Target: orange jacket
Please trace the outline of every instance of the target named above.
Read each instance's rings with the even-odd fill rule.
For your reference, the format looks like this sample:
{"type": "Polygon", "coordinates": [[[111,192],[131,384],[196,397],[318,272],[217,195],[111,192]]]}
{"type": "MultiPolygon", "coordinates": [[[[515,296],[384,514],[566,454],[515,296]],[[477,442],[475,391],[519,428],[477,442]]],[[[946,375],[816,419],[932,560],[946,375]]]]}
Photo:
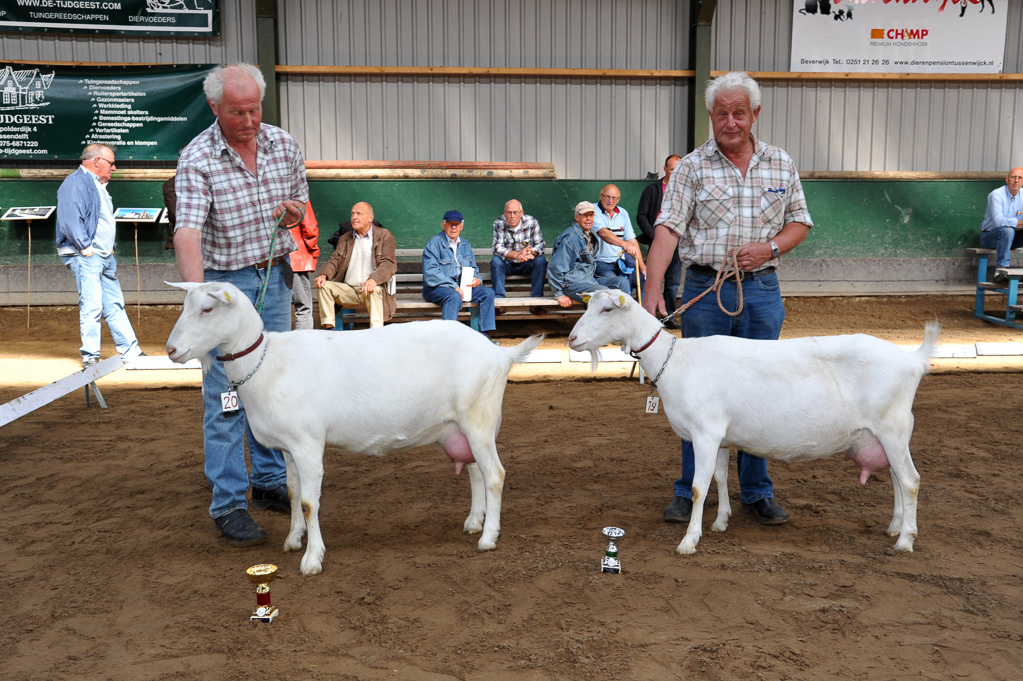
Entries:
{"type": "Polygon", "coordinates": [[[307,201],[307,209],[302,223],[288,230],[299,248],[290,254],[290,264],[293,272],[310,272],[315,271],[320,250],[318,244],[318,224],[311,203],[307,201]]]}

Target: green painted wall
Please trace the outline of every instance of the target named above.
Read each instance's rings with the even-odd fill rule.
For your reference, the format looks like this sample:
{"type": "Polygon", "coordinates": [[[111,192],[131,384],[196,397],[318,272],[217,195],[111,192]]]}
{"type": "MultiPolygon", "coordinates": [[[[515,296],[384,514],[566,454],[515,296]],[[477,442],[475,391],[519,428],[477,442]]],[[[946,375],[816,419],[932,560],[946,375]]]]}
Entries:
{"type": "MultiPolygon", "coordinates": [[[[949,181],[803,180],[808,202],[816,224],[809,238],[788,257],[810,259],[961,257],[963,248],[977,245],[977,235],[988,193],[999,185],[990,181],[949,181]]],[[[366,200],[374,206],[377,219],[395,233],[399,248],[421,248],[428,238],[438,232],[444,211],[456,207],[466,215],[465,237],[477,248],[490,248],[492,224],[509,198],[518,198],[528,212],[539,219],[549,245],[571,221],[573,205],[582,200],[596,201],[603,182],[546,180],[451,180],[317,180],[310,183],[311,198],[319,221],[323,251],[328,251],[327,238],[347,216],[353,203],[366,200]]],[[[59,181],[4,179],[0,181],[0,211],[12,206],[53,205],[59,181]]],[[[116,206],[147,207],[162,206],[161,181],[115,181],[109,187],[116,206]]],[[[0,265],[25,265],[28,252],[28,228],[21,222],[0,222],[0,265]]],[[[144,225],[138,229],[139,258],[142,263],[173,262],[173,256],[164,250],[163,225],[144,225]]],[[[32,264],[59,264],[54,245],[54,218],[32,224],[32,264]]],[[[623,196],[622,204],[633,216],[646,181],[617,181],[623,196]]],[[[133,258],[135,235],[132,226],[119,227],[119,253],[133,258]]]]}

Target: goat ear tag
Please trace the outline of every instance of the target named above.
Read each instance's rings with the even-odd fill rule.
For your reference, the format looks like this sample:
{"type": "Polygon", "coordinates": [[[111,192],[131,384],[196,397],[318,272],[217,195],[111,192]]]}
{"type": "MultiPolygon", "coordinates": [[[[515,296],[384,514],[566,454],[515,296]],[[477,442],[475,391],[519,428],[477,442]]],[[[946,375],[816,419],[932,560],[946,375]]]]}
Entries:
{"type": "Polygon", "coordinates": [[[239,401],[237,392],[234,389],[221,393],[222,409],[223,413],[235,412],[239,410],[239,401]]]}
{"type": "Polygon", "coordinates": [[[589,294],[586,294],[582,296],[583,300],[584,303],[588,305],[591,297],[589,294]]]}
{"type": "Polygon", "coordinates": [[[625,297],[622,295],[620,295],[619,299],[620,303],[619,307],[624,307],[625,305],[625,297]]]}
{"type": "Polygon", "coordinates": [[[659,397],[655,396],[648,396],[646,402],[646,413],[650,414],[654,414],[658,413],[659,407],[659,397]]]}

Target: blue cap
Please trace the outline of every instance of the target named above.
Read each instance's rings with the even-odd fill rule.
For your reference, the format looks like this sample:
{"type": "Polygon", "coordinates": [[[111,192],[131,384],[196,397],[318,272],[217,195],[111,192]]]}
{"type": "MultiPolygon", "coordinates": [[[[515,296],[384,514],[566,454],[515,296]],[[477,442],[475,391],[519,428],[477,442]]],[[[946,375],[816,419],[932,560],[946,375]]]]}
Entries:
{"type": "Polygon", "coordinates": [[[464,221],[462,213],[456,210],[449,210],[444,214],[443,218],[443,222],[458,222],[460,223],[464,221]]]}

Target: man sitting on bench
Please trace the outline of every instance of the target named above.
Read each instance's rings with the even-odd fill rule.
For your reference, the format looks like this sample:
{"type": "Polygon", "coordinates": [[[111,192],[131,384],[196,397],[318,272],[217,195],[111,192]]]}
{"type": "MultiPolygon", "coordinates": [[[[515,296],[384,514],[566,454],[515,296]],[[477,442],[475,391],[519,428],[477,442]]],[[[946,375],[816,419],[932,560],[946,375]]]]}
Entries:
{"type": "Polygon", "coordinates": [[[339,239],[336,249],[313,283],[318,293],[321,328],[332,329],[335,325],[335,304],[364,306],[369,312],[371,328],[379,328],[394,315],[396,307],[396,296],[386,291],[386,283],[397,271],[395,238],[389,230],[373,224],[373,207],[365,202],[358,202],[351,210],[352,231],[344,233],[339,239]]]}
{"type": "Polygon", "coordinates": [[[1010,251],[1023,245],[1023,198],[1018,193],[1023,184],[1023,168],[1012,168],[1005,181],[1006,185],[991,192],[988,197],[985,217],[980,226],[981,231],[980,242],[982,247],[996,250],[995,274],[993,278],[994,284],[1007,285],[1009,280],[1006,271],[1010,264],[1010,251]]]}

